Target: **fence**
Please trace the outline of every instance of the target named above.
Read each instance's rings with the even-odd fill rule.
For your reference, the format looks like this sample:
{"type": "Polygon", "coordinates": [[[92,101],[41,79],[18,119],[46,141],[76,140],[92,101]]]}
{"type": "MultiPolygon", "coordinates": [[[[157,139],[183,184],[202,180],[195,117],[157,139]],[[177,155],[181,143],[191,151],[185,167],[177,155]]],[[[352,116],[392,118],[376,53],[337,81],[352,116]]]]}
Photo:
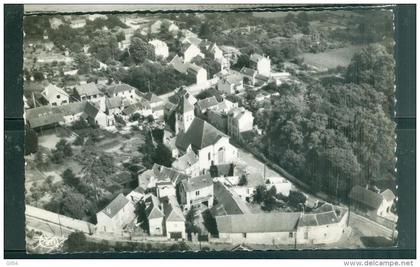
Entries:
{"type": "Polygon", "coordinates": [[[28,205],[26,205],[25,215],[27,215],[41,220],[50,222],[71,229],[84,232],[84,233],[91,234],[95,232],[95,225],[85,221],[75,219],[62,215],[42,209],[38,208],[28,205]]]}

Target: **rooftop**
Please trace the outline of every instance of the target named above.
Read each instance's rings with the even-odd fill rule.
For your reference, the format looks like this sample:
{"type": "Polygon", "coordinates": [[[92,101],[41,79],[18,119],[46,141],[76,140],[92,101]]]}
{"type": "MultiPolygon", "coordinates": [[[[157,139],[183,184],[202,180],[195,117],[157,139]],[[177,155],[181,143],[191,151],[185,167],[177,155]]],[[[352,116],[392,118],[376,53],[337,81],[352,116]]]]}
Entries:
{"type": "Polygon", "coordinates": [[[210,175],[211,174],[206,174],[198,176],[192,178],[188,180],[184,180],[183,179],[182,184],[184,187],[185,191],[190,192],[203,188],[208,187],[213,185],[213,181],[210,175]]]}
{"type": "Polygon", "coordinates": [[[118,196],[101,211],[102,212],[111,218],[112,218],[129,202],[124,196],[121,192],[118,196]]]}
{"type": "Polygon", "coordinates": [[[214,183],[214,193],[215,197],[220,204],[223,205],[224,211],[225,209],[226,214],[232,215],[233,214],[246,214],[251,213],[251,211],[246,204],[235,192],[228,189],[224,184],[219,181],[214,183]]]}
{"type": "Polygon", "coordinates": [[[381,204],[383,200],[383,196],[375,192],[369,190],[365,188],[358,185],[357,185],[352,188],[352,189],[349,195],[349,198],[356,202],[358,202],[364,205],[373,209],[378,209],[381,204]]]}
{"type": "Polygon", "coordinates": [[[77,93],[81,96],[85,95],[88,96],[97,95],[101,94],[95,83],[91,82],[91,83],[84,84],[76,86],[75,89],[77,93]]]}
{"type": "Polygon", "coordinates": [[[198,157],[192,150],[188,150],[187,153],[180,157],[172,163],[172,167],[179,170],[185,170],[198,162],[199,158],[198,157]]]}

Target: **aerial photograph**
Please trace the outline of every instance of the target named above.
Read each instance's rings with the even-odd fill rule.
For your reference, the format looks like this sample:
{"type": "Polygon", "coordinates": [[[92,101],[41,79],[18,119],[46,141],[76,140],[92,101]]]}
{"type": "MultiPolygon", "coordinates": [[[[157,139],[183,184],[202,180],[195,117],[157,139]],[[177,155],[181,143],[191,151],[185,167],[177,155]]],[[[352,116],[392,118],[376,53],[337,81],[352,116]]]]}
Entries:
{"type": "Polygon", "coordinates": [[[236,12],[181,12],[121,12],[53,13],[53,6],[48,13],[26,13],[23,22],[23,90],[25,134],[25,216],[27,253],[217,251],[365,249],[396,247],[398,234],[395,124],[394,120],[395,88],[394,31],[392,10],[378,8],[364,9],[306,10],[236,12]]]}

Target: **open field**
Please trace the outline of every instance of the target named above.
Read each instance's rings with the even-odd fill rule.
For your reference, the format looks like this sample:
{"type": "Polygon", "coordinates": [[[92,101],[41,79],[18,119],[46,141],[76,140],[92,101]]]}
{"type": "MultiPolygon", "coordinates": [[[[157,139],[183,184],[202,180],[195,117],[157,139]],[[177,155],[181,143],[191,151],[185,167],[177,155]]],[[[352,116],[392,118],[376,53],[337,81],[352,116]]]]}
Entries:
{"type": "Polygon", "coordinates": [[[321,70],[325,70],[335,68],[339,66],[345,67],[349,65],[351,59],[356,52],[362,48],[362,46],[350,46],[346,47],[328,50],[324,52],[316,53],[304,53],[303,55],[304,63],[315,67],[321,70]]]}

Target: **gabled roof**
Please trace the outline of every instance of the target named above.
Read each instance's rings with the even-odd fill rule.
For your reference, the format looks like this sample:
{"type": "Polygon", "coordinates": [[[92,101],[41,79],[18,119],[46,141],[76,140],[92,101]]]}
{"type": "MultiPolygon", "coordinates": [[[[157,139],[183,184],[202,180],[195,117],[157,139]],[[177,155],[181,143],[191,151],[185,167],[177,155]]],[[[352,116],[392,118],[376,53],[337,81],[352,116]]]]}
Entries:
{"type": "Polygon", "coordinates": [[[147,218],[149,219],[162,218],[164,217],[164,215],[163,211],[159,208],[159,203],[160,205],[159,199],[155,196],[151,194],[149,194],[145,199],[146,204],[147,208],[146,209],[147,218]]]}
{"type": "Polygon", "coordinates": [[[238,194],[232,190],[230,190],[223,184],[219,181],[218,181],[214,183],[214,195],[218,202],[219,203],[223,206],[226,213],[230,215],[235,214],[246,214],[251,213],[251,211],[244,201],[240,198],[238,194]]]}
{"type": "Polygon", "coordinates": [[[99,112],[99,109],[89,102],[87,102],[85,106],[85,107],[84,111],[87,116],[91,118],[95,118],[99,112]]]}
{"type": "Polygon", "coordinates": [[[394,193],[389,189],[384,190],[381,194],[384,198],[384,199],[388,201],[392,201],[396,198],[394,193]]]}
{"type": "Polygon", "coordinates": [[[199,100],[198,99],[197,105],[200,110],[204,110],[214,106],[216,106],[220,103],[216,100],[218,99],[214,96],[212,96],[207,98],[199,100]]]}
{"type": "Polygon", "coordinates": [[[151,175],[155,177],[158,181],[163,181],[167,180],[171,181],[174,185],[176,185],[181,181],[189,178],[189,176],[176,170],[172,168],[166,167],[158,164],[154,164],[152,168],[152,173],[151,175]]]}
{"type": "Polygon", "coordinates": [[[29,123],[31,127],[31,128],[35,128],[50,125],[64,121],[63,115],[58,107],[43,106],[35,108],[26,110],[26,119],[29,123]]]}
{"type": "Polygon", "coordinates": [[[213,185],[213,181],[209,173],[194,177],[188,180],[184,180],[183,179],[182,184],[186,192],[190,192],[207,187],[211,186],[213,185]]]}
{"type": "Polygon", "coordinates": [[[118,196],[101,211],[109,217],[112,218],[129,202],[124,196],[121,192],[118,196]]]}
{"type": "Polygon", "coordinates": [[[199,160],[198,156],[191,150],[188,150],[187,153],[180,157],[172,163],[172,167],[177,169],[180,170],[185,170],[198,162],[199,160]]]}
{"type": "Polygon", "coordinates": [[[128,91],[132,90],[136,90],[137,89],[127,84],[121,83],[123,84],[120,84],[112,85],[107,88],[106,89],[107,93],[110,95],[116,94],[120,92],[128,91]]]}
{"type": "Polygon", "coordinates": [[[378,209],[381,204],[383,200],[383,196],[379,194],[362,187],[358,185],[357,185],[352,188],[352,189],[349,195],[349,198],[356,202],[358,202],[372,209],[378,209]]]}
{"type": "Polygon", "coordinates": [[[105,104],[108,109],[112,109],[119,108],[123,106],[123,98],[118,96],[116,97],[106,98],[105,103],[105,104]]]}
{"type": "Polygon", "coordinates": [[[49,100],[52,96],[54,99],[56,95],[64,96],[65,97],[69,97],[68,93],[67,93],[61,88],[60,88],[53,84],[48,84],[42,92],[42,93],[47,100],[49,100]]]}
{"type": "Polygon", "coordinates": [[[176,54],[172,60],[171,60],[169,64],[173,66],[174,69],[181,73],[186,73],[187,71],[188,66],[185,64],[183,59],[177,55],[176,54]]]}
{"type": "Polygon", "coordinates": [[[190,144],[194,150],[199,150],[206,147],[214,144],[222,138],[227,136],[219,130],[210,124],[199,118],[195,117],[193,121],[187,131],[186,133],[182,132],[177,135],[176,142],[176,146],[181,149],[185,151],[190,144]]]}
{"type": "Polygon", "coordinates": [[[75,89],[77,93],[81,96],[85,95],[88,96],[97,95],[101,94],[95,83],[91,82],[91,83],[84,84],[76,86],[75,89]]]}
{"type": "Polygon", "coordinates": [[[256,70],[245,67],[243,67],[240,71],[240,73],[245,74],[243,75],[254,77],[257,73],[257,71],[256,70]]]}
{"type": "Polygon", "coordinates": [[[87,102],[86,101],[83,101],[79,102],[73,102],[57,107],[61,112],[63,115],[64,116],[73,115],[84,112],[87,102]]]}
{"type": "Polygon", "coordinates": [[[237,73],[232,73],[234,74],[230,74],[223,78],[223,82],[224,81],[230,84],[238,84],[242,82],[243,80],[243,76],[241,74],[237,73]]]}
{"type": "Polygon", "coordinates": [[[185,218],[179,205],[177,201],[174,196],[167,196],[163,198],[163,208],[166,221],[179,221],[184,222],[185,218]]]}
{"type": "Polygon", "coordinates": [[[220,216],[216,216],[216,220],[217,226],[219,233],[253,233],[276,232],[292,232],[296,231],[300,213],[285,212],[283,213],[268,213],[246,214],[240,214],[220,216]]]}
{"type": "Polygon", "coordinates": [[[150,105],[147,100],[145,100],[127,106],[123,109],[122,113],[125,115],[130,115],[140,110],[149,109],[150,109],[150,105]]]}

